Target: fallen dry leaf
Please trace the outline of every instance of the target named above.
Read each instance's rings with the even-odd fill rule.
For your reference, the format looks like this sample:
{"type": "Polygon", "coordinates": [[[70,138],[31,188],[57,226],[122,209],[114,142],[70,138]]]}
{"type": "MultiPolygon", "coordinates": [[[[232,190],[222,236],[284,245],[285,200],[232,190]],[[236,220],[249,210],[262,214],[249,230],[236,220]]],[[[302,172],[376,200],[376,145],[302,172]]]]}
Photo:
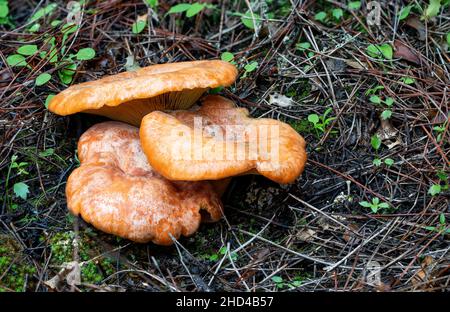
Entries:
{"type": "Polygon", "coordinates": [[[419,65],[421,64],[421,61],[419,57],[414,53],[413,49],[406,45],[406,44],[399,40],[395,40],[394,43],[395,50],[394,55],[395,58],[400,58],[419,65]]]}
{"type": "Polygon", "coordinates": [[[433,278],[433,270],[435,266],[435,262],[432,256],[426,256],[421,263],[421,269],[418,270],[413,278],[411,282],[415,288],[419,288],[420,289],[425,290],[429,287],[433,287],[430,283],[433,278]]]}
{"type": "Polygon", "coordinates": [[[293,100],[290,98],[278,93],[273,93],[275,94],[271,94],[269,98],[269,104],[272,105],[276,105],[282,107],[288,107],[292,105],[293,105],[293,100]]]}
{"type": "Polygon", "coordinates": [[[306,229],[302,230],[299,230],[301,231],[297,232],[296,236],[299,240],[307,242],[311,240],[315,235],[316,233],[314,230],[310,229],[306,229]]]}
{"type": "Polygon", "coordinates": [[[381,124],[377,131],[376,130],[376,135],[381,139],[382,143],[386,145],[389,149],[391,149],[396,146],[402,144],[401,140],[399,136],[399,131],[393,126],[392,125],[389,120],[385,120],[381,119],[381,124]]]}
{"type": "Polygon", "coordinates": [[[74,261],[63,264],[62,268],[54,277],[48,280],[43,283],[52,290],[56,290],[59,291],[64,285],[64,279],[67,285],[72,286],[81,285],[81,277],[80,266],[77,261],[74,261]]]}
{"type": "Polygon", "coordinates": [[[411,16],[406,20],[406,24],[417,31],[419,36],[419,40],[424,41],[425,41],[426,36],[426,32],[424,24],[421,22],[419,18],[415,16],[411,16]]]}

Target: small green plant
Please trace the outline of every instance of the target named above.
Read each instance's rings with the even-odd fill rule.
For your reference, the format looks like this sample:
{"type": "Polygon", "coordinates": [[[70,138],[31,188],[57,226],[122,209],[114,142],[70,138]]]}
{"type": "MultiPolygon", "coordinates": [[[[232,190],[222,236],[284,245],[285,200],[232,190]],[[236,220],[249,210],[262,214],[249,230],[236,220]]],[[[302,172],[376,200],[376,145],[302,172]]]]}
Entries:
{"type": "Polygon", "coordinates": [[[248,74],[252,72],[257,69],[258,65],[258,62],[254,61],[250,63],[249,63],[244,66],[244,73],[242,77],[242,78],[246,78],[248,74]]]}
{"type": "Polygon", "coordinates": [[[28,162],[17,162],[18,157],[17,155],[13,155],[11,158],[10,170],[11,169],[16,169],[18,175],[26,175],[30,174],[24,169],[28,166],[28,162]]]}
{"type": "Polygon", "coordinates": [[[450,114],[447,119],[442,125],[435,126],[434,125],[433,130],[437,133],[436,142],[439,142],[438,143],[442,141],[443,134],[444,134],[447,127],[448,120],[450,119],[450,114]]]}
{"type": "Polygon", "coordinates": [[[383,209],[387,209],[389,208],[389,204],[380,202],[380,199],[376,197],[374,197],[371,202],[363,201],[358,203],[363,207],[368,208],[370,208],[373,213],[377,213],[379,211],[383,209]]]}
{"type": "Polygon", "coordinates": [[[339,20],[343,17],[344,13],[342,9],[340,8],[335,8],[333,9],[332,10],[332,15],[335,20],[339,20]]]}
{"type": "Polygon", "coordinates": [[[388,167],[392,166],[394,164],[394,160],[390,158],[386,158],[382,161],[380,158],[376,157],[373,161],[373,164],[378,167],[384,162],[384,164],[388,167]]]}
{"type": "Polygon", "coordinates": [[[308,120],[313,126],[315,130],[317,136],[318,136],[322,133],[324,133],[331,122],[337,118],[335,117],[328,117],[327,119],[328,114],[332,111],[332,108],[330,107],[320,116],[316,114],[312,114],[308,115],[308,120]]]}
{"type": "Polygon", "coordinates": [[[439,194],[443,191],[447,191],[450,187],[449,182],[449,178],[447,173],[441,170],[439,170],[436,174],[439,180],[439,182],[431,185],[427,193],[431,195],[431,196],[435,196],[439,194]]]}
{"type": "Polygon", "coordinates": [[[384,120],[390,119],[392,115],[392,111],[391,109],[395,101],[392,97],[388,97],[384,100],[378,95],[374,94],[379,90],[384,89],[384,87],[380,86],[378,86],[372,89],[368,89],[366,92],[366,95],[373,94],[369,97],[369,101],[377,105],[383,105],[386,107],[385,108],[381,114],[381,118],[384,120]]]}
{"type": "Polygon", "coordinates": [[[393,56],[393,50],[390,44],[384,43],[385,44],[377,45],[371,44],[367,47],[366,51],[368,55],[372,57],[377,59],[381,59],[384,57],[385,59],[392,60],[393,56]]]}
{"type": "Polygon", "coordinates": [[[9,18],[9,10],[8,1],[6,0],[0,0],[0,25],[6,25],[13,26],[9,18]]]}
{"type": "Polygon", "coordinates": [[[407,18],[409,16],[410,12],[413,7],[413,5],[408,5],[404,7],[403,7],[398,14],[398,16],[399,20],[403,20],[407,18]]]}
{"type": "Polygon", "coordinates": [[[441,233],[442,235],[449,234],[450,234],[450,227],[447,226],[447,224],[445,216],[442,212],[439,216],[439,224],[436,226],[427,226],[424,228],[430,231],[441,233]]]}
{"type": "Polygon", "coordinates": [[[159,3],[158,4],[158,0],[144,0],[144,3],[148,5],[150,8],[155,9],[157,8],[159,3]]]}
{"type": "Polygon", "coordinates": [[[147,19],[144,15],[144,17],[138,17],[136,21],[136,22],[133,23],[132,28],[132,33],[134,34],[138,34],[142,32],[145,28],[147,24],[147,19]]]}
{"type": "MultiPolygon", "coordinates": [[[[222,246],[217,253],[214,253],[208,256],[207,255],[208,260],[213,261],[217,261],[222,257],[228,252],[228,250],[226,246],[222,246]]],[[[238,255],[237,254],[233,252],[230,256],[233,261],[235,261],[238,259],[238,255]]]]}
{"type": "Polygon", "coordinates": [[[234,54],[230,52],[223,52],[221,55],[221,60],[226,61],[224,62],[228,62],[232,64],[236,65],[235,58],[234,54]]]}
{"type": "Polygon", "coordinates": [[[384,86],[380,85],[379,85],[377,86],[376,86],[372,88],[367,89],[365,93],[366,96],[373,94],[379,93],[377,92],[384,89],[384,86]]]}
{"type": "Polygon", "coordinates": [[[327,13],[323,11],[319,11],[321,12],[316,13],[314,17],[314,19],[323,23],[324,23],[327,17],[327,13]]]}
{"type": "Polygon", "coordinates": [[[18,182],[13,185],[13,189],[14,193],[17,197],[23,198],[21,199],[26,200],[29,193],[29,187],[26,183],[22,182],[18,182]]]}
{"type": "Polygon", "coordinates": [[[257,14],[254,11],[253,13],[249,11],[244,14],[240,13],[234,13],[234,15],[240,16],[241,21],[243,25],[252,30],[259,27],[261,23],[261,17],[257,14]]]}
{"type": "Polygon", "coordinates": [[[380,137],[376,134],[371,137],[371,145],[374,150],[375,148],[375,151],[378,151],[380,149],[381,145],[381,141],[380,137]]]}
{"type": "Polygon", "coordinates": [[[274,283],[277,288],[281,289],[286,287],[292,289],[299,287],[302,283],[302,278],[298,276],[296,277],[291,281],[286,282],[282,277],[278,275],[274,275],[271,279],[274,283]]]}
{"type": "Polygon", "coordinates": [[[347,5],[350,10],[359,10],[361,7],[361,1],[349,1],[347,5]]]}
{"type": "Polygon", "coordinates": [[[416,80],[414,78],[410,77],[402,77],[398,80],[401,82],[408,85],[415,83],[416,80]]]}
{"type": "Polygon", "coordinates": [[[437,16],[440,10],[441,6],[441,0],[430,0],[428,7],[426,9],[423,14],[421,18],[423,20],[429,20],[429,19],[437,16]]]}
{"type": "MultiPolygon", "coordinates": [[[[311,44],[308,42],[301,42],[296,44],[296,48],[298,51],[305,52],[305,53],[311,48],[311,44]]],[[[309,56],[307,57],[312,57],[314,56],[314,52],[313,51],[309,51],[307,55],[309,56]]]]}
{"type": "Polygon", "coordinates": [[[195,2],[193,3],[181,3],[171,7],[167,14],[173,14],[186,12],[186,17],[190,18],[196,15],[206,8],[212,9],[215,8],[215,5],[205,3],[195,2]]]}

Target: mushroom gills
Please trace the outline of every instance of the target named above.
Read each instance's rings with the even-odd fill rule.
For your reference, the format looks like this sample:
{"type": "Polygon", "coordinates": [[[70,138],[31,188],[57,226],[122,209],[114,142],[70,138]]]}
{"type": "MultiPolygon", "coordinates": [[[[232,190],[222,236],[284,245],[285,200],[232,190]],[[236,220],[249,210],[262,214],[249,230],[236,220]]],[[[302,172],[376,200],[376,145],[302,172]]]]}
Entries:
{"type": "Polygon", "coordinates": [[[114,120],[122,121],[135,126],[139,126],[143,117],[149,113],[156,110],[172,110],[179,109],[183,110],[191,107],[206,92],[207,88],[197,88],[195,89],[187,89],[180,91],[169,92],[150,98],[138,99],[126,102],[117,106],[104,106],[99,109],[84,110],[83,113],[87,113],[104,116],[114,120]]]}

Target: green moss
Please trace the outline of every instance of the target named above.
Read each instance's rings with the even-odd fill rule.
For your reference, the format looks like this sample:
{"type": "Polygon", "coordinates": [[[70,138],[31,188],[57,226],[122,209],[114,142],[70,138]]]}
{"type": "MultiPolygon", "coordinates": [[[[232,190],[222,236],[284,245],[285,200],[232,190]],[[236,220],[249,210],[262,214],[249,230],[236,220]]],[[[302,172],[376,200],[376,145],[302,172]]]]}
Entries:
{"type": "Polygon", "coordinates": [[[293,129],[300,133],[301,134],[307,133],[311,133],[313,129],[312,125],[307,119],[303,119],[298,121],[290,122],[289,123],[293,129]]]}
{"type": "MultiPolygon", "coordinates": [[[[94,242],[90,238],[90,234],[86,232],[80,232],[79,246],[78,253],[81,265],[81,276],[82,282],[93,284],[98,284],[105,278],[115,272],[115,268],[112,261],[108,258],[104,257],[96,257],[101,253],[97,249],[94,242]],[[92,258],[96,258],[93,262],[92,258]]],[[[75,234],[72,230],[67,232],[57,233],[50,240],[50,246],[52,253],[52,264],[59,266],[67,262],[73,261],[75,234]]]]}
{"type": "Polygon", "coordinates": [[[26,258],[22,256],[21,249],[19,245],[12,239],[6,236],[0,236],[0,275],[2,278],[0,281],[0,292],[12,290],[14,291],[21,292],[25,291],[31,276],[37,271],[33,266],[29,265],[26,258]]]}

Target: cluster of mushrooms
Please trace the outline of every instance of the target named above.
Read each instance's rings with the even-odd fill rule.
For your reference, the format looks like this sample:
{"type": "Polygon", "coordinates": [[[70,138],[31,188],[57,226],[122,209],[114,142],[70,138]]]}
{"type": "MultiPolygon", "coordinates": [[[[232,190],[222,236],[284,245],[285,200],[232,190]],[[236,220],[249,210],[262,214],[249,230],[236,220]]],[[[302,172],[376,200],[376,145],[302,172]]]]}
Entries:
{"type": "Polygon", "coordinates": [[[208,95],[201,98],[208,89],[229,86],[234,82],[238,74],[236,67],[229,63],[216,60],[155,65],[71,86],[54,97],[49,104],[49,110],[59,115],[67,115],[81,112],[106,116],[113,120],[96,124],[83,133],[78,143],[78,155],[81,165],[70,174],[66,187],[67,204],[70,211],[102,231],[142,243],[151,241],[160,245],[169,245],[181,236],[191,236],[202,222],[216,222],[223,216],[223,207],[220,199],[232,176],[247,174],[260,174],[279,183],[291,183],[302,173],[306,161],[305,140],[288,125],[277,120],[264,118],[252,119],[246,109],[238,107],[230,100],[218,95],[208,95]],[[226,140],[220,139],[205,128],[212,124],[226,132],[233,132],[228,125],[250,125],[257,129],[275,124],[279,130],[270,149],[277,149],[278,158],[276,162],[265,153],[251,158],[226,157],[222,159],[207,156],[216,151],[225,151],[224,144],[231,144],[245,148],[254,137],[226,133],[226,140]],[[195,146],[191,144],[192,137],[184,134],[193,134],[196,117],[202,117],[205,140],[195,146]],[[178,156],[201,152],[202,158],[178,156]],[[200,98],[201,105],[193,107],[200,98]],[[177,153],[173,153],[174,146],[178,148],[177,153]]]}

